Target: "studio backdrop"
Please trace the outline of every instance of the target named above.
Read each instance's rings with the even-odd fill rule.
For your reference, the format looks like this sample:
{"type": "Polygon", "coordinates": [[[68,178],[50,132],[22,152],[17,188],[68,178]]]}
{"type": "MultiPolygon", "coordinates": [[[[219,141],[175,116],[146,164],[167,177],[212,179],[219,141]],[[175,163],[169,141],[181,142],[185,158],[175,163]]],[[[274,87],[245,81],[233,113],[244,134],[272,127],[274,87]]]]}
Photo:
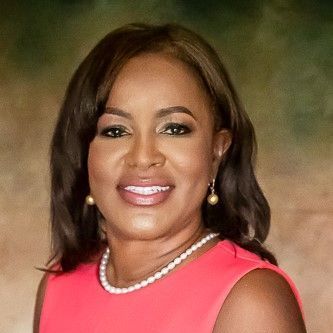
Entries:
{"type": "Polygon", "coordinates": [[[292,277],[299,289],[303,302],[309,332],[330,333],[333,326],[333,262],[332,258],[333,230],[333,28],[333,3],[329,1],[276,0],[268,1],[212,1],[159,0],[123,1],[102,0],[50,1],[12,1],[2,1],[0,8],[0,189],[0,332],[31,333],[34,301],[38,283],[43,274],[34,267],[43,267],[48,259],[50,243],[49,226],[49,143],[67,83],[76,67],[92,47],[108,32],[121,25],[132,22],[162,23],[175,22],[187,26],[205,37],[218,51],[226,66],[255,127],[258,141],[257,176],[272,209],[272,228],[266,244],[276,255],[280,265],[292,277]]]}

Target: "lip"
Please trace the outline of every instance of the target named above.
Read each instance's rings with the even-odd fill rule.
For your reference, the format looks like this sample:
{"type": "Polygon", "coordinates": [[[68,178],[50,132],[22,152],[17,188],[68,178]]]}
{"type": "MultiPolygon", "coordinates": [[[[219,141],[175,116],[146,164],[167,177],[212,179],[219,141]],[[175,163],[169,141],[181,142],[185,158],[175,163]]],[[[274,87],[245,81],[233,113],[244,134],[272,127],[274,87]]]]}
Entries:
{"type": "Polygon", "coordinates": [[[167,186],[174,187],[174,185],[168,180],[164,178],[132,178],[132,179],[127,177],[126,179],[119,182],[118,187],[123,188],[123,189],[128,186],[151,187],[149,186],[160,186],[164,187],[167,186]]]}
{"type": "MultiPolygon", "coordinates": [[[[165,186],[170,186],[170,188],[166,191],[156,193],[148,195],[143,195],[138,193],[134,193],[127,190],[120,186],[117,189],[121,198],[126,202],[129,204],[142,207],[142,206],[147,207],[158,205],[167,200],[171,193],[174,188],[174,186],[166,185],[162,185],[165,186]]],[[[128,185],[139,186],[143,186],[143,184],[136,184],[132,183],[128,185]]],[[[145,187],[156,185],[161,185],[161,183],[157,184],[150,184],[145,187]]]]}

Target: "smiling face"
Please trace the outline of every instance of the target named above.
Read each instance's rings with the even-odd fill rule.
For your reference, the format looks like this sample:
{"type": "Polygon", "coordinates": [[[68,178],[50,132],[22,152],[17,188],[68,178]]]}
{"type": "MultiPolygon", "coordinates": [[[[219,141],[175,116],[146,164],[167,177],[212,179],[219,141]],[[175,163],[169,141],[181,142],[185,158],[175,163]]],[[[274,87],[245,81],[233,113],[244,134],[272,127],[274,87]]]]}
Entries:
{"type": "Polygon", "coordinates": [[[140,55],[128,61],[117,76],[106,104],[105,113],[98,119],[96,135],[89,147],[88,166],[90,189],[97,205],[105,219],[105,227],[107,234],[130,239],[152,239],[162,237],[170,237],[179,233],[192,233],[202,224],[200,207],[206,196],[208,185],[216,175],[219,163],[230,142],[229,135],[226,130],[213,134],[213,116],[211,102],[198,78],[187,65],[169,55],[157,53],[140,55]]]}

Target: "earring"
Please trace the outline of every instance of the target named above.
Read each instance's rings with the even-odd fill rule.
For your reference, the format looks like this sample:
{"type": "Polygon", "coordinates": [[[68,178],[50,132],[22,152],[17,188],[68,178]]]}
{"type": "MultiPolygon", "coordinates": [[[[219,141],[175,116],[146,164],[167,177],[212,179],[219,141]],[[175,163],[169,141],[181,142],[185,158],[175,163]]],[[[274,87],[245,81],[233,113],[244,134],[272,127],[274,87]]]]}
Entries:
{"type": "Polygon", "coordinates": [[[218,195],[216,194],[215,193],[214,184],[215,186],[215,180],[214,178],[211,186],[209,183],[210,187],[211,193],[207,198],[208,203],[212,205],[214,205],[218,203],[219,199],[218,195]]]}
{"type": "Polygon", "coordinates": [[[91,206],[94,205],[95,205],[95,201],[93,197],[89,194],[89,195],[86,196],[85,200],[86,204],[91,206]]]}

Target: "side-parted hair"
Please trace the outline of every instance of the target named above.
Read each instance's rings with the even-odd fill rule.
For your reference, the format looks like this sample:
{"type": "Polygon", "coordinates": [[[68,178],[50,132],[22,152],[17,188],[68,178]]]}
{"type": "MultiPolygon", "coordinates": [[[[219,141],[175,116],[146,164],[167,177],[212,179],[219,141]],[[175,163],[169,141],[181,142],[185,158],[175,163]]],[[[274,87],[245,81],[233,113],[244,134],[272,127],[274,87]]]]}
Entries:
{"type": "Polygon", "coordinates": [[[253,168],[256,151],[256,142],[253,126],[241,104],[229,76],[215,51],[204,39],[188,29],[176,24],[154,25],[137,23],[124,26],[113,31],[104,37],[93,49],[83,61],[73,75],[66,92],[52,140],[50,161],[51,173],[51,213],[52,253],[49,263],[58,262],[63,272],[75,269],[78,264],[92,260],[105,245],[105,237],[101,234],[99,225],[102,217],[96,206],[86,206],[85,198],[89,192],[87,161],[89,146],[95,135],[98,118],[104,113],[104,108],[116,76],[128,60],[143,53],[161,52],[169,54],[189,65],[202,83],[213,103],[215,132],[225,128],[232,133],[232,143],[220,165],[216,179],[216,191],[221,199],[216,206],[209,205],[205,199],[202,205],[202,218],[207,227],[220,234],[221,239],[227,238],[277,265],[276,259],[262,244],[267,236],[270,224],[270,208],[257,182],[253,168]]]}

